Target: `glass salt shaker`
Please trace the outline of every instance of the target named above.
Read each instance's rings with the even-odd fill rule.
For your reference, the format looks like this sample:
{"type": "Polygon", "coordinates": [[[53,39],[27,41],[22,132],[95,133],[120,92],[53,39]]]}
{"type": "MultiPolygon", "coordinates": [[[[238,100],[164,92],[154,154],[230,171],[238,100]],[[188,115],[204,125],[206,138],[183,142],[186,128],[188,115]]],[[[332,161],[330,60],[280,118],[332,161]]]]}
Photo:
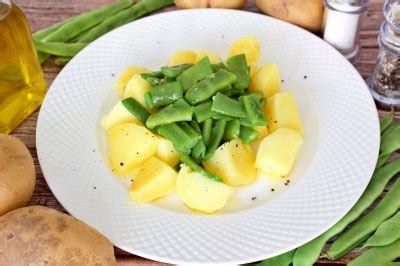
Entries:
{"type": "Polygon", "coordinates": [[[359,52],[358,36],[360,15],[368,8],[368,0],[324,0],[325,6],[325,11],[323,25],[323,39],[326,41],[338,50],[349,60],[353,60],[359,52]]]}
{"type": "Polygon", "coordinates": [[[394,108],[400,111],[400,0],[386,0],[384,8],[385,20],[381,27],[378,39],[380,50],[377,61],[377,64],[373,73],[369,78],[368,83],[371,92],[375,100],[384,108],[394,108]]]}

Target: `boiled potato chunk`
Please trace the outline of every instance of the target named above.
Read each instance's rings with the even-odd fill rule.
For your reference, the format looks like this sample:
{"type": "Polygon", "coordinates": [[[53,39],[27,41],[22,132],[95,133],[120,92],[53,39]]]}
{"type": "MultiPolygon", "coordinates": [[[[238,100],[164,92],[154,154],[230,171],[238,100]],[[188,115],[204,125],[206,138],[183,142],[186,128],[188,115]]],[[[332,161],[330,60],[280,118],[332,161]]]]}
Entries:
{"type": "Polygon", "coordinates": [[[234,186],[247,184],[255,180],[257,172],[254,165],[255,159],[252,151],[250,147],[244,144],[239,139],[234,139],[220,146],[209,160],[203,162],[205,169],[214,174],[221,177],[226,184],[234,186]]]}
{"type": "Polygon", "coordinates": [[[182,167],[177,178],[176,185],[176,189],[178,194],[186,205],[192,209],[207,213],[212,213],[223,208],[225,206],[233,191],[231,187],[220,182],[215,181],[197,172],[190,171],[186,165],[182,165],[182,167]]]}
{"type": "Polygon", "coordinates": [[[123,95],[123,99],[131,97],[138,101],[142,106],[146,107],[144,96],[147,92],[151,90],[151,85],[138,74],[132,77],[128,82],[126,86],[123,95]]]}
{"type": "Polygon", "coordinates": [[[116,85],[116,89],[118,93],[119,97],[122,97],[124,92],[124,89],[128,81],[136,74],[140,74],[150,72],[147,69],[134,66],[131,66],[125,69],[125,70],[118,80],[116,85]]]}
{"type": "Polygon", "coordinates": [[[157,142],[156,137],[154,134],[144,127],[133,123],[124,123],[112,127],[108,132],[109,154],[110,168],[116,173],[122,175],[126,173],[133,168],[139,165],[155,154],[157,142]]]}
{"type": "Polygon", "coordinates": [[[265,97],[269,97],[280,91],[280,85],[281,79],[280,75],[279,70],[276,64],[267,64],[267,65],[258,70],[257,72],[251,80],[250,85],[250,89],[254,91],[259,91],[263,93],[265,97]]]}
{"type": "Polygon", "coordinates": [[[170,58],[168,64],[168,66],[175,66],[185,64],[192,64],[196,63],[197,57],[196,53],[192,51],[184,50],[180,50],[175,52],[174,52],[170,58]]]}
{"type": "Polygon", "coordinates": [[[300,146],[302,142],[302,138],[300,134],[294,130],[289,128],[279,128],[274,132],[266,137],[261,143],[257,153],[256,160],[255,164],[258,169],[265,173],[271,174],[275,176],[283,177],[288,175],[292,168],[298,153],[300,146]]]}
{"type": "Polygon", "coordinates": [[[200,61],[202,58],[207,57],[208,57],[212,65],[213,64],[221,63],[221,60],[218,54],[218,53],[210,51],[204,50],[205,49],[200,49],[197,53],[197,57],[196,62],[200,61]]]}
{"type": "Polygon", "coordinates": [[[135,177],[130,189],[130,195],[133,200],[143,203],[149,202],[153,200],[164,196],[170,193],[175,187],[176,180],[177,174],[173,168],[159,159],[155,157],[150,157],[141,167],[140,165],[140,170],[135,177]]]}
{"type": "Polygon", "coordinates": [[[257,66],[251,66],[250,68],[250,72],[249,74],[250,80],[254,79],[254,78],[261,68],[257,66]]]}
{"type": "Polygon", "coordinates": [[[248,65],[252,66],[256,64],[259,59],[260,55],[260,46],[258,40],[253,36],[247,36],[242,38],[241,38],[234,42],[228,54],[228,58],[240,54],[245,54],[246,60],[248,64],[248,65]]]}
{"type": "Polygon", "coordinates": [[[136,124],[140,124],[140,122],[134,115],[130,113],[122,103],[123,102],[119,101],[117,103],[110,112],[103,117],[101,121],[101,125],[105,131],[109,130],[114,126],[118,124],[132,122],[136,124]]]}
{"type": "Polygon", "coordinates": [[[296,101],[295,96],[289,92],[283,93],[278,93],[273,96],[268,98],[265,105],[264,109],[264,113],[269,123],[269,128],[270,132],[273,132],[279,128],[284,127],[290,128],[296,131],[302,135],[304,134],[304,131],[296,101]]]}
{"type": "Polygon", "coordinates": [[[178,163],[180,159],[180,155],[173,145],[173,143],[169,140],[160,136],[157,136],[157,141],[156,156],[164,162],[173,167],[178,163]]]}

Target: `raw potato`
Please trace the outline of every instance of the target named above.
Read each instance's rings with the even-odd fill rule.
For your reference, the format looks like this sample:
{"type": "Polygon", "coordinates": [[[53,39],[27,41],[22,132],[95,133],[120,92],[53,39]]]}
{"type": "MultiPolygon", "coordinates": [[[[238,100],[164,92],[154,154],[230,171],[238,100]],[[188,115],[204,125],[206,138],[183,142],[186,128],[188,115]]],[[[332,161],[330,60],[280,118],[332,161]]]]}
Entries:
{"type": "Polygon", "coordinates": [[[197,172],[192,172],[190,168],[183,164],[177,178],[176,185],[177,192],[185,204],[192,209],[207,213],[212,213],[223,208],[225,206],[233,191],[231,187],[220,182],[215,181],[197,172]]]}
{"type": "Polygon", "coordinates": [[[177,174],[173,168],[155,157],[152,157],[146,161],[143,166],[139,166],[140,170],[136,175],[134,180],[131,186],[130,191],[131,198],[136,201],[143,203],[149,202],[153,200],[164,196],[172,192],[175,187],[176,180],[177,174]]]}
{"type": "Polygon", "coordinates": [[[116,89],[118,93],[119,97],[122,97],[124,92],[124,89],[128,81],[136,74],[148,73],[150,71],[144,68],[140,68],[135,66],[131,66],[127,68],[126,68],[122,75],[120,77],[116,84],[116,89]]]}
{"type": "Polygon", "coordinates": [[[301,144],[302,142],[302,138],[300,134],[293,130],[288,128],[280,128],[273,133],[267,136],[261,143],[257,153],[256,162],[256,167],[263,172],[277,176],[283,177],[287,176],[290,172],[292,168],[301,144]]]}
{"type": "Polygon", "coordinates": [[[218,53],[210,51],[204,50],[205,49],[200,49],[197,53],[197,57],[196,62],[200,61],[202,58],[207,57],[208,57],[211,63],[211,64],[215,64],[220,63],[222,62],[218,54],[218,53]]]}
{"type": "Polygon", "coordinates": [[[118,101],[117,103],[110,112],[103,117],[101,121],[101,125],[105,131],[109,131],[112,127],[119,124],[132,122],[139,125],[141,124],[139,120],[132,114],[128,111],[121,101],[118,101]]]}
{"type": "Polygon", "coordinates": [[[240,54],[245,54],[246,59],[247,63],[251,66],[255,65],[258,61],[260,56],[260,45],[257,39],[253,36],[246,36],[235,41],[231,47],[231,48],[228,54],[228,58],[240,54]]]}
{"type": "Polygon", "coordinates": [[[323,16],[323,0],[256,0],[256,3],[261,10],[265,13],[269,15],[283,20],[297,25],[311,31],[319,31],[321,28],[323,16]]]}
{"type": "Polygon", "coordinates": [[[226,184],[234,186],[243,185],[247,184],[255,180],[257,172],[254,166],[255,159],[251,148],[243,143],[239,140],[235,139],[225,143],[218,148],[210,159],[203,162],[205,169],[214,174],[221,177],[226,184]]]}
{"type": "Polygon", "coordinates": [[[144,96],[147,92],[151,90],[151,85],[138,74],[136,74],[130,79],[126,85],[123,95],[123,99],[131,97],[138,101],[142,106],[146,107],[144,96]]]}
{"type": "Polygon", "coordinates": [[[167,139],[160,136],[157,136],[157,141],[156,156],[163,161],[172,167],[173,167],[179,162],[180,158],[180,153],[176,150],[171,141],[167,139]]]}
{"type": "Polygon", "coordinates": [[[243,7],[246,3],[246,0],[174,0],[175,4],[180,8],[204,8],[208,7],[215,8],[224,8],[239,9],[243,7]]]}
{"type": "Polygon", "coordinates": [[[256,74],[251,79],[250,85],[250,89],[254,91],[259,91],[263,93],[265,97],[269,97],[280,91],[280,85],[281,79],[280,75],[279,70],[276,64],[267,64],[267,65],[258,70],[256,74]]]}
{"type": "Polygon", "coordinates": [[[155,154],[157,142],[155,135],[143,126],[140,126],[133,123],[123,123],[115,126],[108,131],[109,155],[110,167],[116,174],[122,175],[136,167],[155,154]]]}
{"type": "Polygon", "coordinates": [[[0,216],[10,211],[27,205],[34,191],[36,176],[35,169],[32,157],[25,145],[18,139],[12,136],[0,134],[0,216]]]}
{"type": "Polygon", "coordinates": [[[274,96],[267,98],[266,104],[264,108],[264,114],[268,121],[269,132],[273,132],[279,128],[284,127],[290,128],[295,130],[303,136],[304,135],[304,131],[297,105],[296,100],[293,94],[288,92],[283,92],[281,93],[276,93],[274,96]]]}
{"type": "Polygon", "coordinates": [[[110,241],[94,229],[82,222],[70,216],[54,210],[40,206],[31,206],[11,211],[0,218],[0,251],[1,265],[107,265],[116,265],[113,246],[110,241]]]}
{"type": "Polygon", "coordinates": [[[184,50],[180,50],[175,52],[171,55],[171,56],[169,60],[168,66],[175,66],[185,64],[192,64],[196,63],[197,57],[196,53],[192,51],[184,50]]]}

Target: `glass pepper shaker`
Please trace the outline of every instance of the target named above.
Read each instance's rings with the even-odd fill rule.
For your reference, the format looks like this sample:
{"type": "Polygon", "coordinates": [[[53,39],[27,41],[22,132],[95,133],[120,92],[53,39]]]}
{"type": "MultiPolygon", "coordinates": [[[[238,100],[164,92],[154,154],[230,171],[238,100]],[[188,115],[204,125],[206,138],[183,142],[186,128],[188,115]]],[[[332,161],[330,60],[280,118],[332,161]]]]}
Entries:
{"type": "Polygon", "coordinates": [[[324,0],[325,7],[325,11],[323,25],[323,39],[326,41],[338,50],[349,60],[351,60],[355,58],[359,50],[358,38],[359,26],[359,21],[360,15],[368,8],[368,0],[324,0]]]}
{"type": "Polygon", "coordinates": [[[381,27],[378,39],[380,50],[377,61],[377,64],[373,73],[368,80],[368,84],[371,92],[375,100],[384,108],[394,108],[400,110],[400,0],[386,0],[384,8],[385,20],[381,27]]]}

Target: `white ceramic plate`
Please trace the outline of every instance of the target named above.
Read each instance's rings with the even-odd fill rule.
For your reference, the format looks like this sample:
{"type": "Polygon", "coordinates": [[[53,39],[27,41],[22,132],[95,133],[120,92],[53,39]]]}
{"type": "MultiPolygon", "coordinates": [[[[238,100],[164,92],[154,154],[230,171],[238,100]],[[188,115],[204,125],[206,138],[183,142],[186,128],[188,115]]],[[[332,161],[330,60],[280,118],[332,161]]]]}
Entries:
{"type": "Polygon", "coordinates": [[[373,172],[379,148],[379,128],[376,109],[365,83],[355,69],[336,51],[317,37],[292,25],[261,15],[239,11],[210,9],[170,12],[145,18],[122,27],[104,36],[86,48],[65,67],[51,86],[40,113],[37,131],[37,148],[42,170],[52,191],[63,206],[73,215],[94,227],[111,239],[115,245],[129,252],[152,259],[172,263],[246,263],[271,257],[293,249],[316,237],[335,223],[353,206],[365,188],[373,172]],[[261,63],[276,62],[281,70],[283,90],[291,91],[296,95],[305,127],[305,141],[290,179],[294,180],[284,193],[271,193],[269,189],[277,185],[260,178],[253,186],[237,191],[225,210],[216,215],[200,215],[189,212],[173,195],[154,204],[138,204],[130,200],[125,184],[111,174],[107,166],[105,135],[99,125],[99,120],[117,100],[114,84],[119,75],[129,64],[155,69],[166,63],[170,54],[177,49],[206,49],[216,51],[225,57],[230,46],[235,40],[246,35],[255,35],[262,45],[261,63]],[[258,200],[251,200],[254,195],[258,200]]]}

